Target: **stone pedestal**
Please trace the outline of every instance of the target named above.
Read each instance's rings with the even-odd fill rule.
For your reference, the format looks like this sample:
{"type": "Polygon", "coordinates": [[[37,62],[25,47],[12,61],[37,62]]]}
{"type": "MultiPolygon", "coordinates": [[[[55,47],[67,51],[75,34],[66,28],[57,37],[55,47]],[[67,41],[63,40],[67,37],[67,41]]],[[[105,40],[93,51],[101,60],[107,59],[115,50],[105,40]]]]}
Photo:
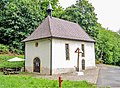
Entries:
{"type": "Polygon", "coordinates": [[[77,74],[78,76],[83,75],[85,74],[82,72],[77,72],[77,74]]]}

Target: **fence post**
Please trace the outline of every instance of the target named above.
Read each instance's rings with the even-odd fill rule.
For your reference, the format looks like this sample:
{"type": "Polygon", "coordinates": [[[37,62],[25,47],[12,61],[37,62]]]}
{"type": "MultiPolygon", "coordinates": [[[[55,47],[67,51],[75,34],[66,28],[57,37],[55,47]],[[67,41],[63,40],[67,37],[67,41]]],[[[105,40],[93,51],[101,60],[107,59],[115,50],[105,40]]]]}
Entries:
{"type": "Polygon", "coordinates": [[[61,76],[59,76],[59,88],[62,88],[62,81],[63,81],[61,76]]]}

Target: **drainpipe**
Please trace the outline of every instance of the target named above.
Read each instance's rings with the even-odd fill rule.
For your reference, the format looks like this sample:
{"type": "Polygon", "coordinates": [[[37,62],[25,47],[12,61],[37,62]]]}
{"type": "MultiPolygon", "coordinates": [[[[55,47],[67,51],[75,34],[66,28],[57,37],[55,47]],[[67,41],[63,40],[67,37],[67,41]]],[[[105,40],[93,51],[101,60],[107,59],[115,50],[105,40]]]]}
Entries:
{"type": "Polygon", "coordinates": [[[52,38],[50,38],[50,75],[52,75],[52,38]]]}
{"type": "Polygon", "coordinates": [[[24,73],[25,71],[25,57],[26,59],[25,54],[25,42],[24,45],[24,73]]]}

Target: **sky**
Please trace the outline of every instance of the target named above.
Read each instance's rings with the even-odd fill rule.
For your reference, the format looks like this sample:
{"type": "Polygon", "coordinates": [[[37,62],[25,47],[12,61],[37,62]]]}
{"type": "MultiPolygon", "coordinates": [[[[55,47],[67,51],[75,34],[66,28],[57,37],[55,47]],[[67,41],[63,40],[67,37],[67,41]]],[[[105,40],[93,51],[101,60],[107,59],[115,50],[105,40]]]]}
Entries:
{"type": "MultiPolygon", "coordinates": [[[[89,0],[89,4],[90,2],[94,7],[95,8],[95,12],[97,15],[98,21],[104,28],[108,28],[109,30],[116,31],[120,29],[120,0],[89,0]]],[[[75,3],[77,1],[75,0],[58,0],[60,1],[60,5],[64,8],[65,8],[75,3]]]]}

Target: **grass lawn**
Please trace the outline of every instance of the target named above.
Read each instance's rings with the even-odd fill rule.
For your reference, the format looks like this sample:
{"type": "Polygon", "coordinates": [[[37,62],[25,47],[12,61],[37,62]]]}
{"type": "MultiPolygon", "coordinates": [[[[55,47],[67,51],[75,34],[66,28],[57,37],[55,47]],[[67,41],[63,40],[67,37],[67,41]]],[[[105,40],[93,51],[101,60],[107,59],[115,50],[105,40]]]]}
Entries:
{"type": "MultiPolygon", "coordinates": [[[[17,75],[19,76],[13,75],[0,75],[0,88],[59,88],[58,80],[50,80],[46,79],[36,78],[29,76],[21,76],[17,75]]],[[[96,88],[96,86],[92,84],[88,83],[85,81],[65,81],[65,79],[62,83],[62,85],[63,83],[62,88],[96,88]]]]}
{"type": "MultiPolygon", "coordinates": [[[[58,80],[51,80],[39,78],[36,78],[32,76],[34,74],[26,73],[21,73],[17,75],[4,75],[2,74],[4,73],[0,72],[0,88],[59,88],[58,80]]],[[[65,79],[62,83],[62,88],[96,88],[96,86],[85,81],[65,81],[65,79]]],[[[11,68],[16,66],[16,62],[15,64],[13,63],[8,62],[7,60],[16,56],[2,55],[0,55],[0,68],[5,67],[11,67],[11,68]]],[[[18,67],[23,67],[23,62],[20,62],[18,63],[17,64],[18,67]]],[[[24,58],[22,57],[24,56],[20,55],[17,57],[24,58]]]]}

